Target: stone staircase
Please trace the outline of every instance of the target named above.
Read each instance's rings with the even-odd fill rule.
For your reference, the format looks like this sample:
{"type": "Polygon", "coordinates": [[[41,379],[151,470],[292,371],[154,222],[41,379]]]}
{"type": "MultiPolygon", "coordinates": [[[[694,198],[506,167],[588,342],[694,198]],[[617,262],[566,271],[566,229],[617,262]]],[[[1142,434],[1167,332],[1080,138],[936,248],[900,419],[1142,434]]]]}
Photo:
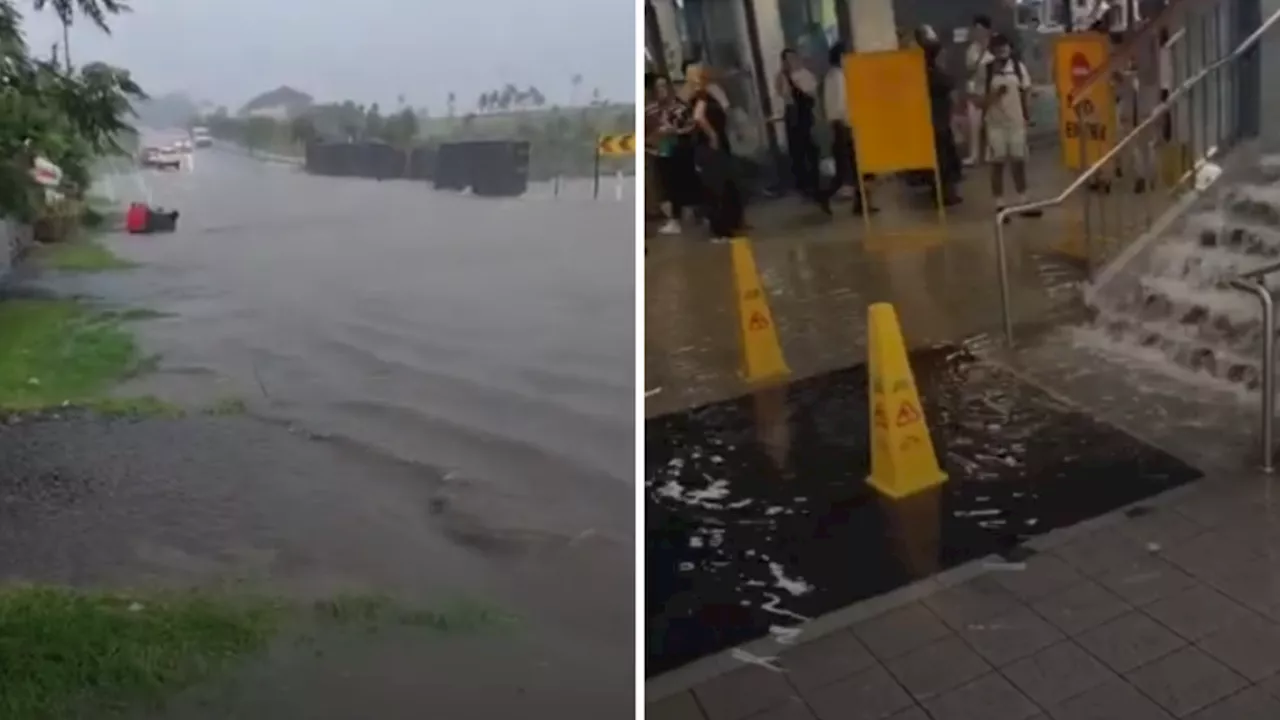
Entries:
{"type": "MultiPolygon", "coordinates": [[[[1280,156],[1265,158],[1235,182],[1226,185],[1191,211],[1173,230],[1153,244],[1116,283],[1091,299],[1092,320],[1082,334],[1104,344],[1106,350],[1171,364],[1172,368],[1249,390],[1258,388],[1262,330],[1258,301],[1253,296],[1230,287],[1228,281],[1237,273],[1280,259],[1280,156]]],[[[1271,287],[1280,287],[1280,274],[1268,280],[1271,287]]]]}

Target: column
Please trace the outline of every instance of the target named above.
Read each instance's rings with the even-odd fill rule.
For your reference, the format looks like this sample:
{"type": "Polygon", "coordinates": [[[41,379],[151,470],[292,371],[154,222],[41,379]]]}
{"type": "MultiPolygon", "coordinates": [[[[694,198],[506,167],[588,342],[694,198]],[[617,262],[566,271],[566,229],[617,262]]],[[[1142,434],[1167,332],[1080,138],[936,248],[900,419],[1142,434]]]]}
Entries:
{"type": "Polygon", "coordinates": [[[668,73],[673,76],[678,76],[681,72],[684,59],[678,11],[674,0],[648,0],[649,4],[653,10],[653,16],[656,21],[658,32],[663,46],[662,50],[668,73]]]}
{"type": "Polygon", "coordinates": [[[899,50],[893,0],[849,0],[851,31],[850,35],[853,39],[853,51],[858,52],[868,52],[899,50]]]}

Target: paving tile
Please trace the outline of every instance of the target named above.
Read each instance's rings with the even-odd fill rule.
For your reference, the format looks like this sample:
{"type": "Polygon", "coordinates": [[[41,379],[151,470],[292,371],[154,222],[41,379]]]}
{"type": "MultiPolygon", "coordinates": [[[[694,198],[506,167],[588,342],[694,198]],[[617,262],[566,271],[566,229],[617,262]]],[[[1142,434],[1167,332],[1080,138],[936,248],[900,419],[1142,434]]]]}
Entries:
{"type": "Polygon", "coordinates": [[[913,706],[914,702],[893,677],[882,666],[875,665],[850,677],[805,693],[805,698],[819,720],[883,720],[898,712],[913,706]]]}
{"type": "Polygon", "coordinates": [[[1145,547],[1115,527],[1109,527],[1071,541],[1057,548],[1053,552],[1082,573],[1092,576],[1104,574],[1119,565],[1146,554],[1145,547]]]}
{"type": "Polygon", "coordinates": [[[1156,509],[1146,514],[1128,519],[1117,526],[1118,530],[1148,548],[1152,544],[1162,547],[1183,541],[1205,533],[1204,526],[1175,511],[1156,509]]]}
{"type": "Polygon", "coordinates": [[[781,673],[754,666],[746,666],[717,677],[695,688],[694,693],[709,720],[740,720],[781,704],[795,693],[781,673]]]}
{"type": "Polygon", "coordinates": [[[1098,578],[1100,583],[1107,589],[1132,605],[1142,606],[1171,595],[1192,585],[1196,582],[1192,577],[1171,563],[1155,555],[1146,555],[1123,564],[1098,578]]]}
{"type": "Polygon", "coordinates": [[[1079,572],[1059,557],[1048,553],[1040,553],[1027,560],[1025,570],[992,572],[988,577],[1019,598],[1025,601],[1037,599],[1046,596],[1073,584],[1083,579],[1079,572]]]}
{"type": "Polygon", "coordinates": [[[1232,601],[1212,587],[1198,583],[1176,594],[1153,603],[1142,610],[1185,639],[1194,642],[1237,621],[1243,620],[1253,615],[1251,611],[1232,601]]]}
{"type": "Polygon", "coordinates": [[[1203,709],[1190,716],[1190,720],[1268,720],[1280,717],[1280,700],[1272,696],[1259,687],[1255,686],[1237,693],[1203,709]]]}
{"type": "Polygon", "coordinates": [[[933,699],[924,701],[924,706],[934,720],[1024,720],[1040,715],[1040,709],[997,673],[990,673],[976,680],[933,699]]]}
{"type": "Polygon", "coordinates": [[[1057,704],[1117,677],[1106,666],[1071,641],[1063,641],[1008,666],[1001,671],[1020,690],[1034,701],[1045,707],[1057,704]]]}
{"type": "Polygon", "coordinates": [[[856,625],[851,629],[858,639],[877,657],[883,660],[893,658],[947,636],[951,633],[940,620],[924,606],[918,603],[912,603],[856,625]]]}
{"type": "Polygon", "coordinates": [[[1118,679],[1098,686],[1049,709],[1050,717],[1054,720],[1171,720],[1172,716],[1158,705],[1144,696],[1125,681],[1118,679]]]}
{"type": "Polygon", "coordinates": [[[1129,611],[1129,605],[1097,583],[1090,580],[1086,580],[1032,605],[1034,610],[1068,635],[1077,635],[1129,611]]]}
{"type": "Polygon", "coordinates": [[[1165,549],[1160,556],[1167,561],[1193,576],[1205,579],[1220,577],[1225,573],[1237,569],[1256,556],[1247,550],[1242,558],[1239,545],[1221,531],[1204,534],[1165,549]]]}
{"type": "Polygon", "coordinates": [[[1250,684],[1245,679],[1194,646],[1188,646],[1129,673],[1126,677],[1133,685],[1176,717],[1183,717],[1231,695],[1250,684]]]}
{"type": "Polygon", "coordinates": [[[1062,639],[1062,633],[1028,608],[1021,607],[982,623],[973,623],[958,631],[959,636],[969,644],[977,653],[994,666],[999,667],[1025,657],[1062,639]]]}
{"type": "Polygon", "coordinates": [[[1185,641],[1151,619],[1135,611],[1128,613],[1095,628],[1079,636],[1078,641],[1084,648],[1116,672],[1124,673],[1161,657],[1185,645],[1185,641]]]}
{"type": "Polygon", "coordinates": [[[704,720],[704,716],[697,704],[692,692],[686,691],[646,705],[645,717],[654,720],[704,720]]]}
{"type": "Polygon", "coordinates": [[[909,708],[888,718],[888,720],[931,720],[925,712],[917,706],[909,708]]]}
{"type": "Polygon", "coordinates": [[[1265,613],[1272,611],[1280,602],[1280,568],[1264,557],[1242,562],[1208,579],[1208,583],[1236,602],[1258,612],[1265,613]]]}
{"type": "Polygon", "coordinates": [[[750,716],[747,720],[816,720],[816,716],[811,710],[806,702],[799,698],[790,698],[782,704],[762,713],[750,716]]]}
{"type": "Polygon", "coordinates": [[[1216,527],[1229,524],[1243,516],[1257,511],[1257,505],[1250,488],[1205,488],[1205,492],[1194,492],[1173,502],[1170,509],[1205,527],[1216,527]]]}
{"type": "Polygon", "coordinates": [[[1257,687],[1261,688],[1270,695],[1280,701],[1280,673],[1257,683],[1257,687]]]}
{"type": "Polygon", "coordinates": [[[1018,599],[1009,591],[986,575],[930,595],[924,599],[923,603],[944,622],[952,628],[961,628],[973,623],[985,621],[1012,610],[1019,605],[1018,599]]]}
{"type": "Polygon", "coordinates": [[[989,671],[991,667],[959,638],[952,636],[916,650],[886,663],[887,668],[900,683],[917,699],[931,697],[956,687],[989,671]]]}
{"type": "Polygon", "coordinates": [[[787,669],[787,677],[796,688],[803,689],[821,686],[848,676],[875,663],[875,659],[850,631],[835,632],[781,653],[781,666],[787,669]]]}
{"type": "Polygon", "coordinates": [[[1236,622],[1204,638],[1197,643],[1199,647],[1251,681],[1258,682],[1280,671],[1280,626],[1268,619],[1252,615],[1236,622]]]}

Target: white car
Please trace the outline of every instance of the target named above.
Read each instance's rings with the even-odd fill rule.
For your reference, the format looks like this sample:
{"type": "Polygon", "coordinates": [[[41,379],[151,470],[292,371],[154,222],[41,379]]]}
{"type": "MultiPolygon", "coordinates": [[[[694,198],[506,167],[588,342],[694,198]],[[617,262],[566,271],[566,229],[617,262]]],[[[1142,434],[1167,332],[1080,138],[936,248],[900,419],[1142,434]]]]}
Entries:
{"type": "Polygon", "coordinates": [[[141,158],[141,163],[143,167],[162,169],[180,170],[182,165],[182,156],[171,147],[149,147],[144,149],[141,158]]]}
{"type": "Polygon", "coordinates": [[[192,141],[185,139],[179,139],[174,145],[175,150],[179,152],[188,153],[192,151],[192,141]]]}

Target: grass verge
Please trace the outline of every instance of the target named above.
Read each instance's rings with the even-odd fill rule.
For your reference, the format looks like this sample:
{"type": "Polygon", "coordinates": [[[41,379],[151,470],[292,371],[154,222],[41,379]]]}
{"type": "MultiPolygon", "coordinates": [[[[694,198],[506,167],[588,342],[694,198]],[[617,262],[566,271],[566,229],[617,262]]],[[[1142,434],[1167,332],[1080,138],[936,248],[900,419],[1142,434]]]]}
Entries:
{"type": "Polygon", "coordinates": [[[142,600],[107,594],[85,594],[54,588],[23,588],[0,593],[0,709],[0,716],[10,720],[47,720],[77,716],[84,710],[117,711],[127,706],[158,701],[168,693],[208,677],[233,662],[265,647],[277,628],[279,610],[267,604],[218,600],[188,594],[142,600]]]}
{"type": "Polygon", "coordinates": [[[44,245],[37,249],[33,259],[40,268],[69,272],[93,272],[131,268],[135,265],[117,256],[97,240],[86,237],[80,237],[72,240],[44,245]]]}
{"type": "Polygon", "coordinates": [[[14,299],[0,303],[0,405],[0,409],[12,412],[38,410],[67,405],[82,406],[110,414],[154,414],[172,407],[154,398],[109,398],[104,395],[116,383],[141,370],[148,362],[118,315],[96,313],[73,301],[14,299]]]}
{"type": "Polygon", "coordinates": [[[81,592],[60,588],[23,586],[0,590],[0,706],[0,716],[6,720],[52,720],[68,717],[102,717],[160,702],[187,687],[213,677],[260,652],[294,620],[306,627],[362,628],[371,632],[388,625],[420,628],[435,634],[477,633],[512,623],[515,619],[475,602],[453,604],[434,611],[408,610],[386,597],[353,595],[315,603],[308,608],[266,599],[183,593],[149,596],[81,592]]]}

